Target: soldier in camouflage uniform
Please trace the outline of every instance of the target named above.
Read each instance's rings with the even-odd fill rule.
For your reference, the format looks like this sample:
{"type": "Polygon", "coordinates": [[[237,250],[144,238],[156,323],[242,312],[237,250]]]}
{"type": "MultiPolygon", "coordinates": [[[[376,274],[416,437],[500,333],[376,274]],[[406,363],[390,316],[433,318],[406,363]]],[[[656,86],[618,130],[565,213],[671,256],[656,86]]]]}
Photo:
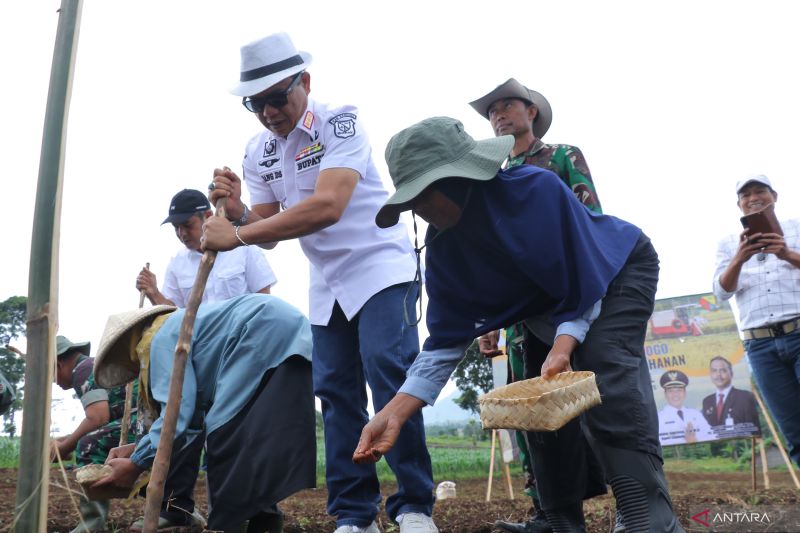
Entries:
{"type": "Polygon", "coordinates": [[[5,377],[1,370],[0,372],[0,415],[6,414],[11,408],[16,397],[14,389],[5,377]]]}
{"type": "MultiPolygon", "coordinates": [[[[574,420],[555,434],[529,432],[526,439],[521,432],[516,432],[524,469],[527,475],[526,490],[532,497],[536,511],[531,519],[522,523],[496,521],[495,526],[506,531],[529,533],[544,533],[553,531],[545,515],[570,514],[573,518],[575,530],[582,530],[582,499],[605,493],[606,489],[603,473],[580,428],[578,420],[574,420]],[[565,464],[574,467],[574,471],[557,473],[546,470],[545,465],[562,468],[565,464]],[[539,483],[534,482],[536,469],[541,473],[539,483]],[[558,456],[567,458],[566,462],[559,461],[558,456]]],[[[475,110],[489,120],[496,136],[514,135],[515,143],[504,168],[510,168],[525,164],[547,169],[557,174],[587,208],[596,213],[603,213],[587,163],[579,147],[563,144],[546,144],[541,139],[549,128],[552,120],[552,112],[549,103],[540,93],[530,90],[512,78],[486,95],[470,103],[475,110]]],[[[551,348],[555,332],[546,316],[539,320],[529,320],[506,329],[506,349],[509,359],[511,381],[538,376],[542,365],[551,348]]],[[[498,332],[493,332],[480,338],[481,352],[489,358],[501,353],[497,348],[498,332]]],[[[620,525],[615,531],[624,531],[620,525]]]]}
{"type": "MultiPolygon", "coordinates": [[[[89,357],[90,343],[73,343],[63,336],[57,336],[57,357],[56,382],[64,390],[74,389],[84,408],[85,417],[74,431],[68,435],[57,439],[54,444],[61,458],[65,458],[77,449],[76,462],[79,466],[91,464],[104,464],[110,450],[120,445],[120,432],[125,400],[125,386],[108,389],[101,388],[95,383],[93,369],[93,358],[89,357]]],[[[81,523],[69,533],[80,533],[105,530],[109,501],[89,501],[81,496],[80,503],[81,523]]],[[[131,432],[128,436],[128,442],[134,442],[134,436],[131,432]]],[[[134,410],[132,409],[133,420],[131,425],[135,424],[134,410]]],[[[135,405],[136,391],[133,400],[135,405]]]]}

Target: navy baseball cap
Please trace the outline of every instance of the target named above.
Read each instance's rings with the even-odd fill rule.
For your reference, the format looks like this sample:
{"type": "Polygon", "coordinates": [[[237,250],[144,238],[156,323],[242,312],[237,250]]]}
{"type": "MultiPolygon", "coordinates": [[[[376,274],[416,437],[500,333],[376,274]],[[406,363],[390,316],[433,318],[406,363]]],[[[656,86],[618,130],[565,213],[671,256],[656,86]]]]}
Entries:
{"type": "Polygon", "coordinates": [[[206,195],[199,191],[190,189],[184,189],[176,194],[172,199],[170,204],[168,217],[162,223],[182,224],[198,213],[203,213],[211,209],[211,207],[206,195]]]}

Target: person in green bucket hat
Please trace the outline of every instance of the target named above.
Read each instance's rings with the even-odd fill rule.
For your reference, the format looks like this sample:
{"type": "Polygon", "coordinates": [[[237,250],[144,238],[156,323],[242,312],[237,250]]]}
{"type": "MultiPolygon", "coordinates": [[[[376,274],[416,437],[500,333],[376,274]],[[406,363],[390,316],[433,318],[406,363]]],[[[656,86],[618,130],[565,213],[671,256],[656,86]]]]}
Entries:
{"type": "MultiPolygon", "coordinates": [[[[396,190],[375,216],[379,228],[394,225],[403,211],[410,210],[430,224],[421,250],[426,249],[426,287],[429,299],[426,316],[429,335],[396,396],[365,426],[352,460],[370,464],[390,450],[406,419],[425,405],[433,403],[470,344],[483,333],[510,325],[530,317],[550,313],[556,332],[552,347],[541,369],[545,379],[571,369],[594,371],[603,403],[580,416],[586,437],[604,468],[628,532],[682,532],[671,503],[663,470],[656,409],[643,344],[648,319],[652,313],[658,277],[658,257],[649,239],[637,226],[615,217],[590,213],[556,174],[527,164],[501,171],[515,138],[507,136],[475,141],[457,119],[434,116],[397,133],[388,143],[385,156],[396,190]]],[[[552,529],[557,532],[585,531],[581,507],[545,510],[552,529]]],[[[537,479],[543,472],[535,465],[537,479]]]]}
{"type": "MultiPolygon", "coordinates": [[[[79,466],[91,464],[104,464],[111,449],[118,446],[120,442],[120,433],[125,401],[125,386],[103,388],[96,383],[93,368],[94,358],[90,357],[91,342],[74,342],[59,334],[56,338],[56,366],[55,381],[64,390],[73,390],[81,402],[84,412],[84,417],[70,434],[55,439],[53,443],[52,460],[64,459],[76,451],[75,463],[79,466]]],[[[81,494],[79,505],[81,521],[70,533],[80,533],[105,530],[109,507],[109,499],[89,501],[81,494]]],[[[131,432],[128,442],[133,442],[134,436],[131,432]]]]}

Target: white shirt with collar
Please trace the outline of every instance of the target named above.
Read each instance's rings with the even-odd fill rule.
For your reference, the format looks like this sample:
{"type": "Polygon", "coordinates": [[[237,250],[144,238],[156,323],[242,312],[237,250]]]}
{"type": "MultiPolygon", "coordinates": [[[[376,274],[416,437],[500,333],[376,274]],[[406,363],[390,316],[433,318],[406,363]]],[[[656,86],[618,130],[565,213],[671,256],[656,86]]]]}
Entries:
{"type": "Polygon", "coordinates": [[[312,325],[328,325],[334,304],[338,302],[348,320],[354,317],[369,298],[387,287],[413,280],[416,267],[414,254],[405,225],[401,223],[384,230],[375,225],[375,214],[389,197],[371,157],[372,151],[363,127],[357,120],[358,110],[352,106],[332,106],[316,102],[309,97],[307,109],[293,131],[284,139],[265,129],[250,140],[246,148],[243,171],[253,205],[279,202],[285,210],[313,195],[320,171],[331,168],[347,168],[355,170],[360,177],[348,205],[337,223],[299,239],[301,247],[310,261],[309,315],[312,325]]]}
{"type": "MultiPolygon", "coordinates": [[[[276,278],[261,249],[257,247],[240,247],[230,251],[219,252],[208,278],[201,303],[219,302],[240,295],[257,292],[276,283],[276,278]]],[[[164,285],[161,291],[164,296],[174,302],[177,307],[186,308],[202,256],[201,252],[184,248],[171,259],[166,271],[164,285]]]]}
{"type": "Polygon", "coordinates": [[[658,412],[659,426],[659,437],[662,445],[679,444],[686,444],[686,429],[688,424],[692,423],[692,430],[695,434],[697,438],[697,442],[712,440],[715,436],[707,422],[699,410],[683,406],[678,414],[679,409],[667,404],[658,412]]]}
{"type": "MultiPolygon", "coordinates": [[[[735,291],[731,292],[726,291],[721,287],[719,279],[736,253],[739,242],[739,234],[733,234],[726,237],[720,241],[717,253],[717,262],[713,280],[713,292],[718,299],[725,300],[735,296],[739,314],[739,326],[742,330],[762,327],[787,321],[800,316],[800,269],[796,268],[788,262],[777,258],[774,254],[765,254],[759,261],[759,254],[752,256],[742,267],[735,291]]],[[[780,221],[787,247],[794,251],[800,251],[800,219],[780,221]]]]}

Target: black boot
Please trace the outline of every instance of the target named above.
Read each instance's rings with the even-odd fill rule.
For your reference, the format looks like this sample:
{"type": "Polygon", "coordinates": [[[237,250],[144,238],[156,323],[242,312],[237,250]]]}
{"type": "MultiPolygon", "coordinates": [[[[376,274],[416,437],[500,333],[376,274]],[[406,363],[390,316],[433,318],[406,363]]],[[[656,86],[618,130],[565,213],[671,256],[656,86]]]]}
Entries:
{"type": "Polygon", "coordinates": [[[553,533],[553,530],[550,526],[545,515],[541,510],[537,510],[533,517],[524,522],[518,523],[497,520],[494,524],[495,528],[512,533],[553,533]]]}
{"type": "Polygon", "coordinates": [[[582,502],[568,506],[545,511],[545,515],[553,533],[585,533],[585,525],[582,502]]]}
{"type": "Polygon", "coordinates": [[[654,531],[665,533],[685,533],[674,513],[660,459],[649,453],[612,447],[594,439],[594,449],[605,469],[616,500],[618,510],[624,521],[624,532],[629,533],[647,533],[654,531]]]}

